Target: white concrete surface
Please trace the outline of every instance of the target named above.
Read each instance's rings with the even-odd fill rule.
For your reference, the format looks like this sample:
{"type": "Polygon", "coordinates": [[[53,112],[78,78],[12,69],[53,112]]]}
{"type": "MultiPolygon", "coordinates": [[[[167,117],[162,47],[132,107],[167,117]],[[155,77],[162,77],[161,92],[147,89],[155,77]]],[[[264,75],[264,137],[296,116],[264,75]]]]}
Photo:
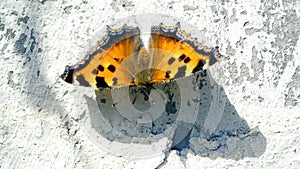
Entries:
{"type": "MultiPolygon", "coordinates": [[[[68,0],[60,1],[43,0],[35,1],[19,0],[21,1],[0,1],[0,137],[0,168],[145,168],[300,168],[300,68],[299,64],[300,54],[300,3],[296,0],[287,2],[278,0],[214,1],[178,0],[170,1],[129,1],[125,0],[107,1],[72,1],[68,0]],[[212,79],[212,85],[217,84],[217,97],[222,98],[218,104],[225,106],[221,116],[208,116],[206,123],[200,118],[194,123],[201,127],[193,127],[190,140],[191,149],[185,149],[181,152],[187,157],[178,156],[178,152],[169,149],[174,139],[174,126],[170,124],[170,131],[152,140],[159,142],[162,147],[159,154],[150,158],[133,158],[115,155],[92,138],[82,124],[91,107],[86,103],[79,103],[76,98],[81,90],[59,79],[65,65],[77,63],[95,43],[105,26],[133,15],[142,15],[146,13],[156,13],[177,17],[197,28],[203,37],[196,37],[209,46],[218,45],[224,58],[209,69],[212,79]],[[219,117],[217,126],[210,122],[217,117],[219,117]],[[215,136],[210,140],[207,136],[215,136]]],[[[125,145],[127,139],[113,134],[110,139],[122,140],[125,145]]],[[[95,99],[94,93],[88,90],[88,96],[95,99]]],[[[175,126],[184,128],[184,125],[176,124],[175,126]]],[[[144,145],[138,141],[132,143],[144,145]]]]}

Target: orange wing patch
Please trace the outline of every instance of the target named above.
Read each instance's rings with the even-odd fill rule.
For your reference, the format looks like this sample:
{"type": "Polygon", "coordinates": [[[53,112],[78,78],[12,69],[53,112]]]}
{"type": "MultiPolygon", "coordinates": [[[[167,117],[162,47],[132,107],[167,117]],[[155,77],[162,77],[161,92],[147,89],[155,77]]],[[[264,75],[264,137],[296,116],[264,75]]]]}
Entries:
{"type": "Polygon", "coordinates": [[[149,51],[146,50],[141,41],[139,28],[128,27],[126,24],[122,28],[116,29],[108,28],[108,35],[101,39],[97,48],[93,51],[80,63],[73,66],[66,66],[65,72],[61,76],[66,82],[84,86],[89,86],[100,89],[110,87],[115,87],[137,85],[142,85],[154,83],[158,83],[174,79],[185,77],[193,74],[204,69],[205,65],[210,66],[220,59],[221,55],[217,48],[209,48],[202,45],[192,38],[180,28],[180,24],[173,26],[163,26],[162,24],[151,28],[151,36],[149,42],[149,51]]]}
{"type": "Polygon", "coordinates": [[[157,81],[174,79],[192,75],[192,74],[202,70],[205,65],[211,65],[217,61],[221,56],[217,50],[205,47],[201,45],[194,39],[180,29],[180,24],[172,27],[164,27],[161,25],[152,27],[152,34],[150,40],[150,54],[155,61],[153,67],[155,67],[158,71],[155,72],[151,80],[155,82],[157,81]]]}
{"type": "Polygon", "coordinates": [[[124,25],[121,29],[114,30],[108,27],[108,35],[101,39],[97,48],[93,51],[81,62],[73,66],[66,66],[65,72],[61,76],[66,82],[84,86],[90,86],[94,88],[105,88],[113,86],[127,86],[131,85],[132,76],[130,68],[123,67],[121,64],[127,57],[132,57],[132,55],[136,55],[142,46],[142,43],[140,37],[140,32],[139,28],[135,28],[124,25]],[[114,73],[117,71],[119,73],[114,73]]]}

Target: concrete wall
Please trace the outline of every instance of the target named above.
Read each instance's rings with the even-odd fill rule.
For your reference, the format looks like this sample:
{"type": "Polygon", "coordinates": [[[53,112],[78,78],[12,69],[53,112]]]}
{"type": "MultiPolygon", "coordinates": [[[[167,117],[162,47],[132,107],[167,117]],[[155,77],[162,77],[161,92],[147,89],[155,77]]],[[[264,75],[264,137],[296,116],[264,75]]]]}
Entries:
{"type": "MultiPolygon", "coordinates": [[[[269,1],[265,0],[225,1],[201,1],[192,0],[178,1],[129,1],[125,0],[107,1],[72,1],[68,0],[60,1],[45,0],[23,1],[0,1],[0,8],[0,151],[0,168],[175,168],[299,168],[300,164],[300,113],[300,62],[300,1],[269,1]],[[216,91],[211,92],[208,98],[222,98],[214,102],[210,101],[211,107],[217,114],[200,116],[191,124],[177,123],[163,126],[164,133],[147,144],[109,133],[105,135],[103,117],[98,119],[89,112],[97,109],[94,104],[96,96],[93,90],[75,87],[62,81],[59,77],[65,65],[77,63],[93,47],[107,25],[121,21],[125,18],[134,15],[142,16],[146,13],[166,14],[171,21],[174,17],[196,27],[190,31],[201,42],[210,46],[219,46],[224,59],[209,68],[209,86],[215,86],[216,91]],[[131,150],[129,147],[145,149],[153,146],[159,153],[143,158],[132,158],[114,153],[109,149],[117,144],[113,140],[121,141],[120,152],[131,150]],[[180,138],[181,144],[174,146],[177,138],[181,136],[189,132],[187,138],[180,138]],[[86,122],[86,117],[92,118],[93,123],[86,122]],[[79,91],[87,91],[85,98],[79,91]],[[100,136],[106,136],[107,142],[100,136]],[[103,122],[97,127],[96,122],[103,122]]],[[[198,76],[177,83],[199,85],[201,81],[198,76]]],[[[128,127],[130,123],[118,121],[117,129],[128,127]]],[[[164,124],[169,117],[164,117],[158,124],[164,124]]],[[[111,120],[116,117],[112,114],[104,117],[111,120]]],[[[107,122],[113,127],[112,121],[107,122]]]]}

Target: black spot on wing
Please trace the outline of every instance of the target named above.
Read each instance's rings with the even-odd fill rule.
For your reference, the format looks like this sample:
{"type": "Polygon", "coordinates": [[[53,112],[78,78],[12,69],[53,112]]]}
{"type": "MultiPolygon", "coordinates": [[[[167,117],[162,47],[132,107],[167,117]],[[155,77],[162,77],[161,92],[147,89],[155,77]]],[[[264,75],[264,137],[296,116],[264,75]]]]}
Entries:
{"type": "Polygon", "coordinates": [[[203,65],[204,67],[205,61],[203,60],[199,60],[197,66],[193,69],[192,73],[199,72],[197,71],[203,70],[203,65]]]}
{"type": "Polygon", "coordinates": [[[108,88],[109,87],[107,83],[105,82],[104,77],[98,77],[97,75],[96,80],[97,83],[96,84],[97,88],[101,88],[99,89],[104,88],[108,88]]]}
{"type": "Polygon", "coordinates": [[[91,72],[94,74],[98,74],[98,71],[99,70],[95,69],[91,72]]]}
{"type": "Polygon", "coordinates": [[[103,70],[104,72],[104,67],[101,65],[100,64],[97,68],[98,70],[102,72],[103,70]]]}
{"type": "Polygon", "coordinates": [[[187,56],[184,60],[184,63],[186,63],[190,62],[191,59],[188,57],[187,56]]]}
{"type": "Polygon", "coordinates": [[[171,71],[167,71],[165,77],[165,78],[169,79],[170,77],[170,75],[171,71]]]}
{"type": "Polygon", "coordinates": [[[169,66],[170,65],[174,63],[175,59],[176,58],[171,57],[168,61],[169,66]]]}
{"type": "Polygon", "coordinates": [[[175,74],[174,78],[178,78],[183,77],[185,76],[186,68],[186,66],[183,66],[178,68],[178,72],[175,74]]]}
{"type": "Polygon", "coordinates": [[[119,58],[115,58],[113,59],[119,63],[120,58],[119,60],[119,58]]]}
{"type": "Polygon", "coordinates": [[[180,62],[186,58],[186,55],[182,54],[178,59],[179,63],[180,62]]]}
{"type": "Polygon", "coordinates": [[[113,80],[113,85],[117,85],[118,83],[118,79],[114,77],[112,80],[113,80]]]}
{"type": "Polygon", "coordinates": [[[114,67],[116,66],[110,65],[106,68],[109,68],[107,69],[113,73],[114,71],[115,73],[116,68],[114,67]]]}

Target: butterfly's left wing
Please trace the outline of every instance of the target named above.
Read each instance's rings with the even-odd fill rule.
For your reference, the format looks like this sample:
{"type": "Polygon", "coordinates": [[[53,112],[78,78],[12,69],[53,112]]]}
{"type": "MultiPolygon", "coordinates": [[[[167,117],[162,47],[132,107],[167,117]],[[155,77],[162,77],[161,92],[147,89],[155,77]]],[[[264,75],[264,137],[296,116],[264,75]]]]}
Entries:
{"type": "Polygon", "coordinates": [[[109,87],[129,86],[133,84],[132,80],[134,77],[135,67],[130,65],[131,64],[133,65],[137,62],[131,61],[135,59],[143,47],[142,42],[140,36],[140,31],[138,27],[133,28],[125,25],[118,29],[112,29],[108,27],[108,34],[101,39],[96,49],[89,54],[84,60],[77,64],[73,66],[66,66],[65,72],[61,76],[66,82],[83,86],[91,87],[101,89],[109,87]]]}

